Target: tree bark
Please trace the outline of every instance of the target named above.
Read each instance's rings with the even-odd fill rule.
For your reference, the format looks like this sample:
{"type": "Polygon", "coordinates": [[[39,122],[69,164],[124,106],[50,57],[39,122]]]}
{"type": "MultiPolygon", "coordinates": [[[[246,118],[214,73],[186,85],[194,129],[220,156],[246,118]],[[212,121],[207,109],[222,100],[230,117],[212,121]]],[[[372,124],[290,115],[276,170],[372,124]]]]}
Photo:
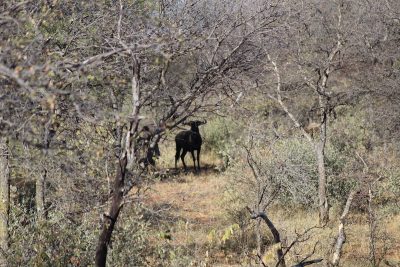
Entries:
{"type": "MultiPolygon", "coordinates": [[[[260,217],[264,220],[271,232],[273,236],[275,245],[276,244],[280,244],[281,242],[280,235],[278,231],[272,222],[267,216],[265,213],[260,213],[260,217]]],[[[286,267],[283,251],[281,246],[279,246],[276,251],[278,260],[278,263],[280,267],[286,267]]]]}
{"type": "MultiPolygon", "coordinates": [[[[141,92],[140,91],[140,61],[132,50],[128,49],[130,51],[132,58],[132,67],[131,88],[132,96],[131,103],[132,107],[131,118],[133,119],[130,123],[129,128],[126,134],[124,151],[122,153],[119,157],[118,167],[116,176],[114,182],[111,204],[108,214],[104,214],[104,220],[96,249],[95,262],[95,266],[100,267],[105,267],[108,249],[108,246],[111,240],[112,234],[120,212],[123,206],[124,192],[124,185],[126,173],[128,166],[131,167],[135,162],[135,149],[133,140],[131,139],[138,130],[139,123],[140,101],[141,92]]],[[[120,1],[120,13],[117,31],[117,36],[122,46],[127,48],[126,44],[120,40],[120,30],[122,18],[122,10],[123,8],[122,1],[120,1]]],[[[119,126],[119,123],[117,119],[117,130],[119,126]]]]}
{"type": "Polygon", "coordinates": [[[36,210],[38,218],[42,220],[46,218],[45,205],[45,183],[47,176],[47,170],[45,169],[44,168],[40,176],[36,179],[35,194],[36,206],[36,210]]]}
{"type": "Polygon", "coordinates": [[[111,240],[112,234],[120,212],[123,206],[124,183],[126,171],[127,163],[127,158],[125,154],[124,156],[119,162],[118,168],[114,183],[113,190],[111,205],[108,213],[103,216],[104,221],[98,242],[96,250],[95,261],[95,266],[100,267],[105,267],[108,249],[108,246],[111,240]]]}
{"type": "Polygon", "coordinates": [[[47,218],[45,203],[46,183],[48,172],[46,168],[48,153],[49,148],[52,140],[56,133],[56,127],[53,122],[53,118],[54,114],[49,114],[49,118],[44,128],[43,144],[42,148],[43,158],[43,164],[44,166],[39,176],[36,180],[35,185],[35,192],[36,210],[37,216],[39,220],[43,220],[47,218]]]}
{"type": "MultiPolygon", "coordinates": [[[[274,225],[265,212],[261,212],[257,213],[253,212],[248,206],[247,209],[251,214],[251,218],[253,219],[262,218],[267,225],[271,232],[273,236],[274,242],[274,244],[279,244],[281,243],[280,234],[279,232],[274,225]]],[[[286,267],[285,259],[284,258],[284,254],[282,250],[282,246],[280,245],[276,250],[277,257],[278,259],[277,266],[284,267],[286,267]]]]}
{"type": "Polygon", "coordinates": [[[375,212],[373,208],[373,197],[372,184],[369,185],[368,194],[368,216],[369,236],[369,260],[372,267],[374,267],[378,266],[377,262],[376,251],[376,237],[377,221],[375,212]]]}
{"type": "MultiPolygon", "coordinates": [[[[290,111],[283,101],[281,94],[281,78],[278,66],[274,60],[273,61],[268,53],[267,55],[268,59],[274,67],[274,71],[277,78],[276,97],[271,95],[268,97],[277,102],[296,127],[299,129],[310,145],[315,151],[316,158],[317,162],[318,178],[319,212],[319,221],[320,225],[325,225],[329,219],[329,208],[327,194],[327,184],[325,165],[325,157],[324,153],[326,141],[328,115],[325,111],[324,115],[323,122],[321,123],[319,141],[315,141],[309,133],[301,125],[299,121],[290,111]]],[[[328,69],[323,77],[321,86],[317,85],[317,86],[310,85],[318,92],[325,94],[326,85],[330,69],[328,69]]],[[[320,108],[324,111],[322,96],[319,95],[320,108]]],[[[335,50],[329,58],[332,60],[337,51],[335,50]]]]}
{"type": "Polygon", "coordinates": [[[0,255],[0,266],[7,266],[6,254],[8,247],[8,241],[9,237],[8,232],[9,207],[9,200],[10,196],[9,185],[9,180],[10,174],[8,160],[8,143],[6,139],[2,137],[0,140],[0,250],[1,248],[0,255]]]}
{"type": "Polygon", "coordinates": [[[264,266],[264,263],[262,261],[262,253],[261,242],[262,244],[261,235],[261,220],[257,220],[256,233],[257,231],[257,252],[259,256],[259,265],[260,267],[264,266]]]}
{"type": "Polygon", "coordinates": [[[327,184],[325,164],[324,145],[322,144],[316,144],[315,149],[316,154],[317,158],[318,180],[318,186],[319,208],[319,223],[320,225],[324,225],[328,222],[329,218],[329,208],[327,196],[327,190],[326,186],[327,184]]]}
{"type": "Polygon", "coordinates": [[[345,228],[344,228],[349,210],[354,197],[357,192],[358,191],[355,190],[351,191],[348,197],[340,219],[338,235],[336,242],[335,248],[333,252],[332,259],[329,265],[329,266],[336,267],[334,266],[339,266],[339,263],[342,251],[342,248],[346,240],[345,228]]]}

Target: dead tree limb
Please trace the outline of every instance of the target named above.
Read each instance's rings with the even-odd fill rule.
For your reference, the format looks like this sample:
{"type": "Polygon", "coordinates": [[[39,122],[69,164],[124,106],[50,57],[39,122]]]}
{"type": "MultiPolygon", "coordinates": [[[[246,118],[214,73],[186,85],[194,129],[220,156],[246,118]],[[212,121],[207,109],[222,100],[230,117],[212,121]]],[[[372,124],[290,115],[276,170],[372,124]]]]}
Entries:
{"type": "Polygon", "coordinates": [[[310,265],[316,263],[318,263],[324,260],[322,259],[314,259],[316,260],[311,260],[303,262],[297,264],[292,266],[293,267],[302,267],[310,265]]]}
{"type": "MultiPolygon", "coordinates": [[[[248,206],[247,209],[250,213],[251,214],[251,218],[254,219],[260,218],[264,220],[271,232],[273,236],[274,242],[274,244],[279,244],[281,243],[280,234],[279,232],[274,225],[265,212],[258,212],[252,211],[248,206]]],[[[280,267],[286,267],[286,263],[285,263],[283,251],[281,246],[277,246],[279,247],[276,250],[276,252],[279,264],[280,267]]]]}
{"type": "Polygon", "coordinates": [[[331,262],[330,261],[329,266],[338,266],[339,264],[340,259],[342,251],[342,248],[346,240],[345,227],[345,225],[348,213],[353,199],[355,195],[358,191],[356,190],[352,190],[349,195],[348,197],[340,219],[338,235],[336,240],[336,244],[335,244],[331,262]]]}
{"type": "MultiPolygon", "coordinates": [[[[308,235],[309,232],[315,229],[319,229],[324,227],[314,226],[307,229],[302,233],[298,234],[297,232],[297,237],[286,247],[284,252],[283,257],[283,259],[296,244],[308,241],[310,239],[310,235],[308,235]]],[[[311,262],[310,261],[306,261],[312,256],[313,256],[316,250],[316,246],[320,243],[318,241],[314,246],[313,251],[310,253],[297,264],[297,265],[307,263],[311,262]]],[[[274,266],[277,267],[279,266],[279,262],[278,261],[277,264],[274,266]]],[[[305,264],[308,265],[310,264],[305,264]]]]}

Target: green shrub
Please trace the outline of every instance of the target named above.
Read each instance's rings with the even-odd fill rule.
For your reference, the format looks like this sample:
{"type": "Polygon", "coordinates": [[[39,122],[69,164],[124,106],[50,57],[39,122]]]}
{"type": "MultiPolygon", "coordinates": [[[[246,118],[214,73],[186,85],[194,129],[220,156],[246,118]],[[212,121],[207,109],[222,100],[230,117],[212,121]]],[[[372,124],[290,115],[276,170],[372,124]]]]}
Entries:
{"type": "Polygon", "coordinates": [[[239,125],[236,122],[229,118],[224,118],[218,117],[208,121],[206,125],[203,127],[203,131],[202,135],[204,140],[204,149],[211,151],[218,155],[224,162],[225,169],[230,164],[232,148],[237,139],[241,136],[242,132],[239,125]]]}
{"type": "MultiPolygon", "coordinates": [[[[318,176],[315,151],[304,138],[288,138],[284,139],[279,139],[273,143],[265,145],[261,144],[256,145],[251,151],[257,170],[259,178],[255,179],[246,160],[247,156],[245,151],[238,152],[242,155],[234,162],[231,173],[239,186],[235,190],[246,196],[248,200],[256,201],[259,188],[267,185],[271,193],[275,190],[279,189],[276,199],[283,204],[302,205],[306,207],[316,207],[318,204],[318,176]]],[[[325,161],[326,172],[328,179],[328,192],[333,199],[341,201],[348,193],[353,184],[351,180],[340,179],[345,168],[346,164],[346,158],[339,153],[335,147],[328,145],[326,146],[325,161]]]]}
{"type": "Polygon", "coordinates": [[[49,215],[47,220],[40,221],[36,221],[34,216],[22,207],[18,206],[13,206],[10,213],[10,223],[9,227],[10,239],[10,247],[8,253],[8,262],[10,266],[73,266],[77,265],[86,266],[93,264],[95,244],[97,237],[97,230],[93,229],[93,225],[85,223],[81,224],[75,222],[73,217],[70,217],[64,213],[60,212],[54,212],[49,215]]]}
{"type": "Polygon", "coordinates": [[[142,266],[146,265],[145,257],[150,253],[148,243],[147,241],[149,236],[149,224],[143,220],[139,209],[133,206],[129,206],[124,209],[121,214],[115,230],[114,230],[111,247],[107,260],[109,266],[142,266]]]}
{"type": "MultiPolygon", "coordinates": [[[[99,234],[99,227],[98,220],[93,215],[89,216],[76,214],[74,215],[59,211],[55,211],[50,214],[46,220],[36,221],[34,215],[21,206],[13,206],[10,213],[10,223],[9,227],[10,239],[10,246],[7,252],[7,258],[9,266],[94,266],[95,251],[99,234]]],[[[149,253],[147,243],[148,231],[146,223],[141,219],[140,210],[136,207],[130,206],[122,213],[114,231],[107,259],[109,266],[145,266],[145,256],[149,253]]]]}

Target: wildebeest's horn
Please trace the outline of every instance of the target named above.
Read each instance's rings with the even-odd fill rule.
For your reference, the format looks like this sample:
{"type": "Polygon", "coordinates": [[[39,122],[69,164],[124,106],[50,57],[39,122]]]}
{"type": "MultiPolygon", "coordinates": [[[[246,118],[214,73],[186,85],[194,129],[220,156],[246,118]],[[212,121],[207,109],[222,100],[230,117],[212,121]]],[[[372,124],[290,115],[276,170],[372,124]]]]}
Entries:
{"type": "Polygon", "coordinates": [[[206,124],[207,122],[206,118],[205,120],[204,118],[202,124],[206,124]]]}

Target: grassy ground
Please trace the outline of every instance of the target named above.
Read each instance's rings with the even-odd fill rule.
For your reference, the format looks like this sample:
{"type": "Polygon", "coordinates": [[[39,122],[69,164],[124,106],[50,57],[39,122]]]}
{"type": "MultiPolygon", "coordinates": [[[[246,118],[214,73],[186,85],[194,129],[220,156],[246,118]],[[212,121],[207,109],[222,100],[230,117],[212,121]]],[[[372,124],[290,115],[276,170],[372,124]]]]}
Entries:
{"type": "MultiPolygon", "coordinates": [[[[154,241],[167,244],[174,249],[185,248],[184,253],[189,258],[197,259],[197,264],[191,261],[193,265],[214,266],[248,266],[253,262],[254,257],[251,253],[238,255],[237,250],[231,246],[245,245],[240,243],[242,239],[234,235],[240,235],[239,231],[233,227],[227,216],[227,208],[225,198],[225,191],[230,179],[226,174],[218,172],[215,167],[219,162],[215,156],[206,154],[202,158],[203,170],[199,175],[192,172],[171,171],[174,164],[173,153],[164,153],[160,161],[163,169],[170,169],[170,176],[152,186],[145,196],[145,204],[151,207],[158,215],[154,222],[154,229],[160,233],[154,241]],[[237,239],[228,246],[228,240],[237,239]]],[[[371,266],[368,261],[369,253],[368,230],[367,219],[365,215],[352,212],[346,227],[347,241],[344,246],[341,266],[371,266]]],[[[317,224],[318,213],[285,207],[275,207],[269,210],[269,215],[288,244],[300,233],[317,224]]],[[[332,245],[338,230],[338,215],[340,210],[333,210],[331,222],[323,229],[316,229],[310,232],[310,238],[295,247],[287,256],[288,266],[298,261],[313,250],[316,244],[316,253],[310,258],[327,258],[326,253],[332,245]]],[[[380,229],[387,234],[377,241],[379,247],[377,257],[381,256],[383,252],[384,241],[389,246],[385,256],[386,262],[382,261],[381,266],[400,266],[400,215],[394,215],[382,221],[380,229]]],[[[187,155],[187,166],[192,166],[192,159],[187,155]]],[[[183,266],[187,264],[177,262],[174,266],[183,266]]],[[[320,263],[312,266],[324,266],[320,263]]],[[[268,233],[267,229],[263,228],[264,232],[268,233]]]]}

